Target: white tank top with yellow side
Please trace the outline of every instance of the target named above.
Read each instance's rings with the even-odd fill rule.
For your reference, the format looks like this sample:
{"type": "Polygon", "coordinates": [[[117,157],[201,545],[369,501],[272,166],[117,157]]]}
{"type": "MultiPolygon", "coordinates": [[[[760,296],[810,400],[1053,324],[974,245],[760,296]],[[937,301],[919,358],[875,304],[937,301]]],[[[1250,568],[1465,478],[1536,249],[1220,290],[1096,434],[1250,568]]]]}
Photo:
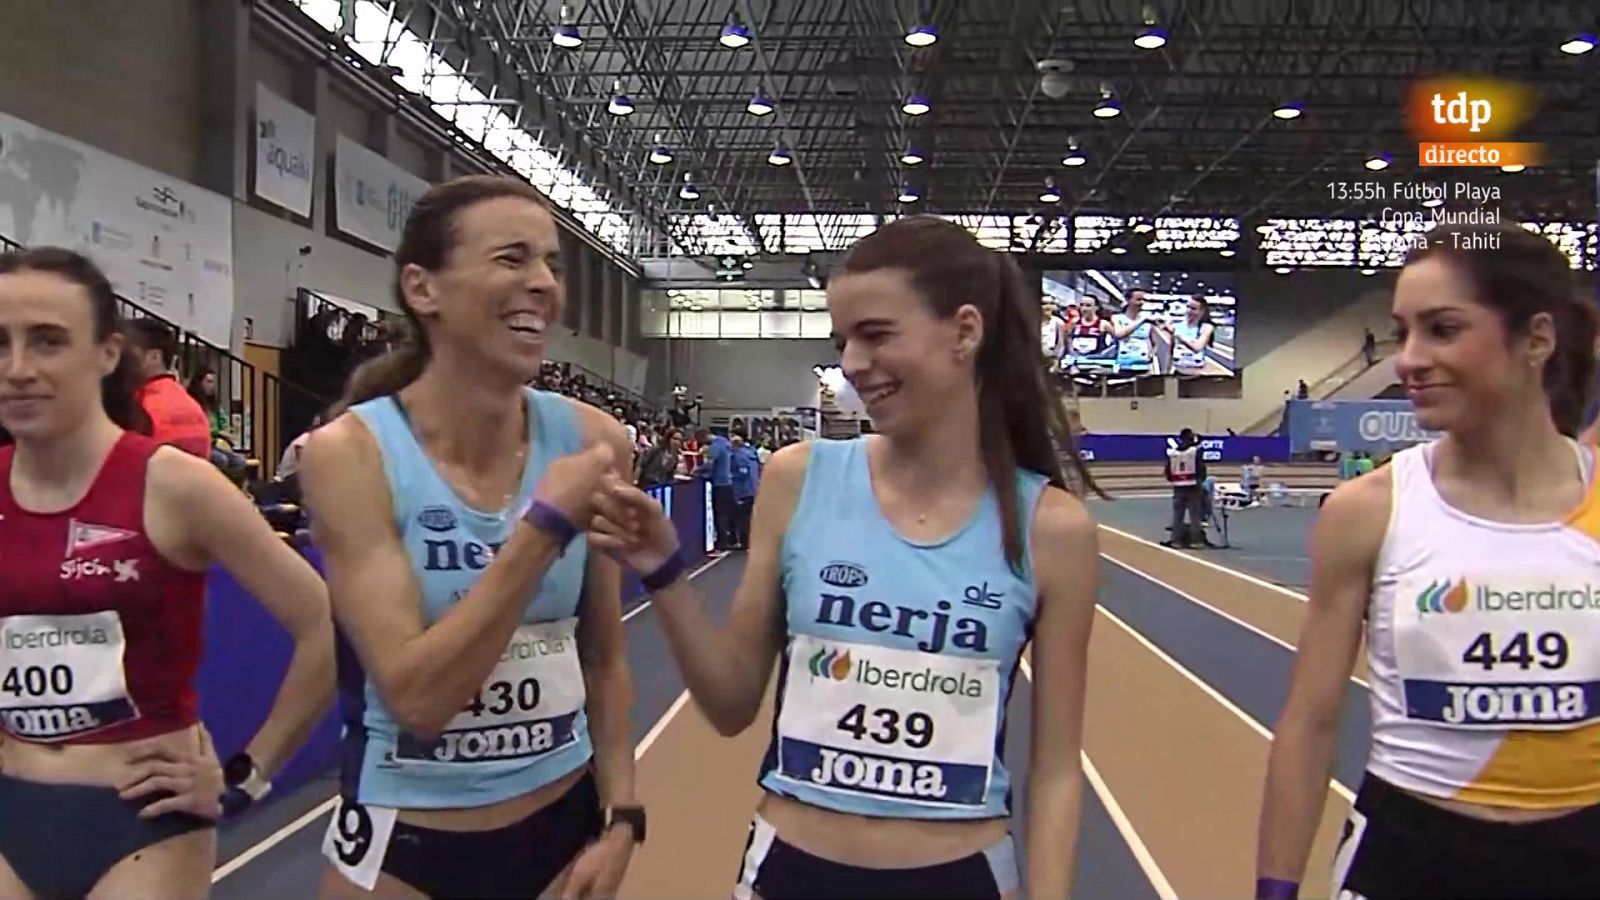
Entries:
{"type": "Polygon", "coordinates": [[[1583,504],[1563,520],[1544,524],[1506,524],[1485,520],[1451,507],[1438,493],[1431,475],[1432,443],[1403,450],[1392,459],[1392,512],[1376,569],[1367,628],[1373,726],[1372,774],[1417,794],[1483,805],[1538,810],[1600,804],[1600,492],[1595,485],[1593,450],[1574,447],[1587,487],[1583,504]]]}

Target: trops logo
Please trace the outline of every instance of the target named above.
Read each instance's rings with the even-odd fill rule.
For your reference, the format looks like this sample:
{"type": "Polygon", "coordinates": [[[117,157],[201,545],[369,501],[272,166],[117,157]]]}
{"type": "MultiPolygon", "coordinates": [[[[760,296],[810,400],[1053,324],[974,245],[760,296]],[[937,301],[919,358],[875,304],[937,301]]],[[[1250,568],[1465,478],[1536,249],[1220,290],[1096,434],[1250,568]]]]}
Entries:
{"type": "Polygon", "coordinates": [[[1447,578],[1435,581],[1417,595],[1417,608],[1421,614],[1460,613],[1470,608],[1475,612],[1488,613],[1542,611],[1600,611],[1600,586],[1586,580],[1579,582],[1509,576],[1502,578],[1484,578],[1470,583],[1467,578],[1447,578]]]}

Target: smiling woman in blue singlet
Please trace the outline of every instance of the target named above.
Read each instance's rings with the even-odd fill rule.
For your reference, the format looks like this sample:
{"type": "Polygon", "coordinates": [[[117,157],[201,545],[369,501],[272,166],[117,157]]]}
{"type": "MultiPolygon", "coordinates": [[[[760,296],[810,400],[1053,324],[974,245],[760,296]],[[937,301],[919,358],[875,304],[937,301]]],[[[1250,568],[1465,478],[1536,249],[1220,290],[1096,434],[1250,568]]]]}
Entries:
{"type": "Polygon", "coordinates": [[[482,175],[437,185],[416,203],[396,254],[398,302],[415,332],[400,347],[366,365],[351,378],[349,411],[315,432],[305,447],[300,477],[325,561],[335,616],[347,641],[339,660],[344,736],[340,803],[325,837],[323,895],[532,897],[564,888],[584,897],[613,895],[635,842],[644,838],[643,810],[633,805],[633,759],[629,720],[630,690],[620,618],[620,571],[613,560],[589,553],[579,529],[602,471],[631,472],[630,447],[622,425],[595,408],[523,386],[541,371],[547,330],[559,319],[563,298],[557,225],[532,186],[482,175]]]}
{"type": "Polygon", "coordinates": [[[1594,449],[1574,442],[1594,367],[1594,299],[1578,294],[1565,257],[1545,238],[1513,225],[1436,228],[1400,274],[1392,308],[1400,344],[1395,364],[1421,427],[1445,436],[1396,454],[1388,465],[1342,484],[1327,500],[1313,532],[1310,600],[1289,695],[1272,745],[1261,825],[1258,898],[1294,898],[1324,809],[1343,702],[1363,636],[1371,694],[1372,744],[1367,768],[1334,857],[1330,896],[1342,898],[1600,898],[1600,553],[1600,489],[1594,449]]]}
{"type": "Polygon", "coordinates": [[[856,244],[828,286],[828,303],[844,372],[865,404],[878,434],[849,441],[816,441],[780,450],[763,473],[747,565],[726,626],[712,623],[683,574],[673,527],[649,497],[622,483],[609,484],[590,542],[614,552],[644,577],[693,697],[721,733],[736,735],[756,720],[775,663],[779,666],[777,710],[759,781],[765,792],[750,832],[735,891],[738,897],[991,898],[1018,896],[1022,888],[1009,829],[1013,783],[1004,760],[1007,703],[1031,640],[1032,728],[1026,791],[1028,896],[1065,898],[1071,884],[1082,784],[1079,755],[1086,654],[1098,569],[1094,526],[1082,503],[1068,492],[1057,449],[1074,462],[1074,480],[1087,484],[1057,391],[1037,350],[1037,304],[1009,255],[986,250],[961,226],[931,217],[912,217],[885,227],[856,244]]]}

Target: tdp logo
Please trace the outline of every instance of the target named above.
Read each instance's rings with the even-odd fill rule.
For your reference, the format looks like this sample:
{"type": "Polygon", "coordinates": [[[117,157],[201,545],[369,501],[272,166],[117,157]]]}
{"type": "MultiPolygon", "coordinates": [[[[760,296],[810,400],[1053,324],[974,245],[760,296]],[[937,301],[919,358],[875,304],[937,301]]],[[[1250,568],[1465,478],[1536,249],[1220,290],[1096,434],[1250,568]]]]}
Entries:
{"type": "Polygon", "coordinates": [[[808,669],[814,677],[829,678],[842,681],[846,679],[851,669],[851,657],[848,649],[843,653],[824,647],[812,656],[808,662],[808,669]]]}
{"type": "Polygon", "coordinates": [[[1459,91],[1455,97],[1447,101],[1442,94],[1435,93],[1431,100],[1434,123],[1441,125],[1467,125],[1470,133],[1476,134],[1482,132],[1482,127],[1493,120],[1492,103],[1489,99],[1469,99],[1467,91],[1459,91]]]}
{"type": "Polygon", "coordinates": [[[1457,613],[1466,608],[1470,591],[1465,578],[1453,583],[1449,578],[1432,583],[1417,595],[1417,610],[1424,615],[1432,613],[1457,613]]]}

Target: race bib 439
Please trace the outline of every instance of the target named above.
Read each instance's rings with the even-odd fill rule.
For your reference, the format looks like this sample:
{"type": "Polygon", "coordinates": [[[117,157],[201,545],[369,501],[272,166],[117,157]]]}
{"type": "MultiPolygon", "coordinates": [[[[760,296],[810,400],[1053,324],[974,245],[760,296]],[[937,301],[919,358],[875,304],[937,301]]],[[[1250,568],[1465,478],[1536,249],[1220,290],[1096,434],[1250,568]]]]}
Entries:
{"type": "Polygon", "coordinates": [[[576,617],[556,622],[519,626],[501,659],[473,700],[453,718],[437,739],[426,740],[401,732],[393,755],[397,761],[451,764],[538,757],[571,744],[575,739],[575,719],[586,703],[586,693],[576,645],[576,617]]]}
{"type": "Polygon", "coordinates": [[[800,634],[791,640],[787,678],[778,727],[778,777],[821,788],[922,805],[980,806],[985,802],[992,766],[999,707],[997,660],[961,658],[820,639],[800,634]]]}
{"type": "Polygon", "coordinates": [[[126,644],[119,615],[114,610],[80,615],[50,616],[19,615],[0,619],[0,716],[6,731],[22,739],[42,742],[57,741],[83,735],[138,718],[138,712],[128,694],[123,664],[126,644]]]}
{"type": "Polygon", "coordinates": [[[1401,585],[1395,601],[1394,626],[1396,660],[1408,717],[1449,728],[1566,730],[1600,720],[1600,592],[1600,577],[1579,573],[1557,574],[1496,573],[1416,579],[1401,585]]]}

